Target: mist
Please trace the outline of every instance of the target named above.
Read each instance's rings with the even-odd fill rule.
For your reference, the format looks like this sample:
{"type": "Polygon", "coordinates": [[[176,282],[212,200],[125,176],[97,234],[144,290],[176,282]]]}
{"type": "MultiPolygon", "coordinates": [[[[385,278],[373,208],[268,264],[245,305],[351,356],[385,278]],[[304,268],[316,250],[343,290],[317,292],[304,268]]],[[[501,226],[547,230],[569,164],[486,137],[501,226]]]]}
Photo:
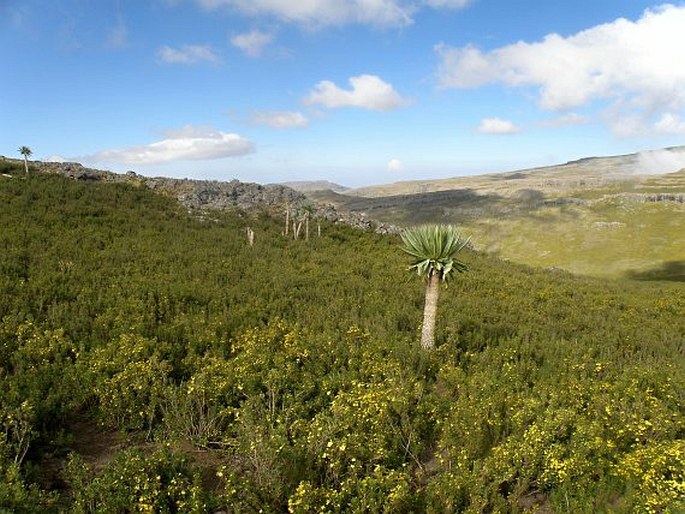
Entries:
{"type": "Polygon", "coordinates": [[[641,152],[637,155],[637,159],[632,170],[634,174],[645,175],[661,174],[675,172],[685,168],[685,147],[677,147],[679,148],[657,150],[641,152]]]}

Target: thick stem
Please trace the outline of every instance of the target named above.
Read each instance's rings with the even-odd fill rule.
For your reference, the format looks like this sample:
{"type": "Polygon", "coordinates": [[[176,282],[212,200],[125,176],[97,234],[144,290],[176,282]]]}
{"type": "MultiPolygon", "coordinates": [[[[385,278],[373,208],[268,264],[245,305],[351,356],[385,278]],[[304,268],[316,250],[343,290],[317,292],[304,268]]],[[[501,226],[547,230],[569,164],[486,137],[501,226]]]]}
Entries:
{"type": "Polygon", "coordinates": [[[435,273],[431,273],[429,277],[426,289],[423,323],[421,338],[421,347],[425,350],[432,350],[435,346],[435,330],[437,315],[437,310],[439,294],[439,287],[440,281],[439,274],[435,273]]]}

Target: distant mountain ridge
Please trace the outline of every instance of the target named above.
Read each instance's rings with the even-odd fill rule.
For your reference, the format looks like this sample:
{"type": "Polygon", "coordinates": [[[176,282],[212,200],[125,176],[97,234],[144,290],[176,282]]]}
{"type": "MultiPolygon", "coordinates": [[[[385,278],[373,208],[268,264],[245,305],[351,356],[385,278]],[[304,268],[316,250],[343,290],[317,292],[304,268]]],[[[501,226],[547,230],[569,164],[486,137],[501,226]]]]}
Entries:
{"type": "Polygon", "coordinates": [[[685,282],[685,224],[685,168],[685,146],[619,156],[584,158],[553,166],[482,175],[395,183],[351,190],[342,194],[329,191],[307,194],[319,201],[331,203],[339,209],[358,213],[384,222],[405,226],[427,223],[451,223],[470,236],[476,248],[523,264],[607,277],[654,277],[685,282]]]}
{"type": "Polygon", "coordinates": [[[340,193],[348,191],[350,188],[325,180],[318,180],[316,181],[291,181],[279,183],[279,184],[304,193],[329,190],[335,192],[340,193]]]}
{"type": "Polygon", "coordinates": [[[579,186],[600,186],[624,180],[676,172],[685,167],[685,145],[656,150],[622,155],[602,157],[586,157],[560,164],[505,172],[437,179],[405,181],[351,189],[344,193],[348,196],[375,197],[414,194],[463,189],[489,194],[502,194],[506,196],[513,190],[528,188],[549,193],[556,193],[579,186]]]}

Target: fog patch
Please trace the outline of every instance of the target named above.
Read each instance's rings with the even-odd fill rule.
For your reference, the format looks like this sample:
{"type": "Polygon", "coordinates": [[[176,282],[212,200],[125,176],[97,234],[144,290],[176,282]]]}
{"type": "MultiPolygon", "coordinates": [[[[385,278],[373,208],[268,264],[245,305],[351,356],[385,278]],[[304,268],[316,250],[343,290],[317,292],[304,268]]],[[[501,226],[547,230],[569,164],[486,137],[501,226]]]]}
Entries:
{"type": "Polygon", "coordinates": [[[678,147],[680,148],[656,150],[641,152],[637,155],[636,161],[631,171],[635,174],[640,175],[653,175],[670,173],[678,171],[685,168],[685,147],[678,147]]]}

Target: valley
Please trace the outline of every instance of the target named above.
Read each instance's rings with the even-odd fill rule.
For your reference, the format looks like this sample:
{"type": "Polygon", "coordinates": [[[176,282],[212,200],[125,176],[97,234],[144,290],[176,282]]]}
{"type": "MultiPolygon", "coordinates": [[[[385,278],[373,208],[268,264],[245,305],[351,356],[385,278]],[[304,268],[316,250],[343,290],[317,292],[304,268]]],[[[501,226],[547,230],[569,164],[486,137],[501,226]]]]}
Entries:
{"type": "MultiPolygon", "coordinates": [[[[637,174],[642,168],[639,162],[650,159],[634,155],[583,159],[557,166],[497,174],[430,181],[403,182],[335,193],[328,191],[308,192],[308,196],[319,202],[330,203],[341,209],[361,213],[371,218],[402,226],[426,223],[454,223],[471,235],[477,248],[511,261],[547,268],[559,268],[575,273],[609,278],[658,276],[670,280],[683,281],[685,277],[677,271],[685,258],[685,170],[666,173],[637,174]]],[[[685,154],[685,147],[659,151],[679,158],[685,154]]]]}

